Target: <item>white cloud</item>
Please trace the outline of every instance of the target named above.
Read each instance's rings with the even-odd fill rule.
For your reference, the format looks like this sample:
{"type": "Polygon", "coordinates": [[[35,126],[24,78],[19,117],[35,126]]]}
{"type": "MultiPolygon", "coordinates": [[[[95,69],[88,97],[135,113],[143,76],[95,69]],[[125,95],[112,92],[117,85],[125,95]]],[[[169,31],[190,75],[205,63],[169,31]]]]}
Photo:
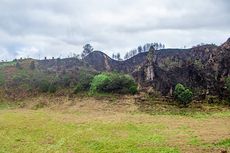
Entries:
{"type": "Polygon", "coordinates": [[[220,44],[229,38],[230,31],[230,4],[228,0],[221,0],[217,1],[213,0],[194,0],[192,1],[184,0],[114,0],[38,0],[0,0],[0,36],[0,48],[4,48],[4,52],[2,51],[0,59],[6,59],[24,56],[24,57],[43,58],[44,56],[51,57],[67,56],[70,52],[81,53],[82,47],[85,43],[91,43],[95,49],[102,50],[111,55],[114,52],[123,52],[138,46],[147,42],[154,42],[156,41],[165,43],[169,47],[174,47],[191,46],[203,42],[220,44]]]}
{"type": "Polygon", "coordinates": [[[0,57],[1,61],[4,60],[5,61],[6,60],[10,60],[14,58],[14,56],[8,51],[4,48],[0,48],[0,57]]]}

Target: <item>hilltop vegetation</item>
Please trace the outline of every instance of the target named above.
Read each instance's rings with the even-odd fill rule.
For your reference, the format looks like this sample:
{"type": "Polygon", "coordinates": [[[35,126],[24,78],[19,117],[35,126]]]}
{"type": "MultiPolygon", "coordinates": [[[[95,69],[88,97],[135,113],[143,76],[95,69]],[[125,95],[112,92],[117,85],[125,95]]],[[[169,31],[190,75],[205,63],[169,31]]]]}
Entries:
{"type": "Polygon", "coordinates": [[[95,71],[90,70],[87,66],[83,66],[80,68],[76,69],[74,73],[64,72],[60,74],[50,71],[45,71],[44,69],[40,69],[37,61],[30,59],[26,59],[24,60],[20,60],[13,63],[4,63],[4,66],[2,66],[0,76],[0,80],[1,90],[9,94],[9,98],[13,98],[14,99],[26,97],[31,94],[44,93],[54,93],[67,92],[70,94],[74,93],[77,94],[83,92],[88,92],[92,94],[97,92],[102,93],[112,93],[129,94],[127,93],[135,94],[137,91],[137,86],[134,80],[131,76],[127,74],[123,74],[116,72],[112,72],[102,73],[95,71]],[[7,74],[7,77],[4,76],[7,74]]]}

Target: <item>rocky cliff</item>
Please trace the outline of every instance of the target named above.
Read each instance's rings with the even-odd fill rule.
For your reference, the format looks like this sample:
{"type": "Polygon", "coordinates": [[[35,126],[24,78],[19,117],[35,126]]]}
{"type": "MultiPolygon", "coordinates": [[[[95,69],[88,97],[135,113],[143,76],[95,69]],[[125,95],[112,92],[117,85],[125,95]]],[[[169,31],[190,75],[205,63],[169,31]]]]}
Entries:
{"type": "Polygon", "coordinates": [[[210,94],[218,95],[223,96],[224,92],[224,79],[230,75],[230,38],[225,43],[220,46],[210,45],[205,45],[196,47],[189,49],[165,49],[154,52],[153,62],[149,62],[147,59],[148,53],[141,53],[127,60],[123,61],[116,61],[112,59],[103,53],[97,51],[92,53],[87,56],[84,60],[95,69],[99,71],[117,71],[131,74],[138,82],[141,87],[147,87],[151,86],[162,93],[164,95],[171,94],[172,89],[174,88],[177,83],[182,83],[194,89],[194,91],[201,95],[210,94]]]}
{"type": "Polygon", "coordinates": [[[146,88],[151,87],[165,95],[171,94],[173,89],[177,83],[181,83],[191,88],[196,92],[201,95],[211,94],[223,96],[225,94],[224,83],[224,79],[230,75],[230,37],[225,43],[220,46],[210,45],[205,45],[196,47],[189,49],[165,49],[154,51],[152,51],[153,55],[149,57],[149,52],[140,53],[130,59],[123,61],[114,60],[102,52],[98,51],[94,51],[84,58],[82,61],[74,58],[64,59],[38,61],[38,64],[41,69],[58,72],[65,71],[69,71],[73,72],[82,67],[86,67],[91,70],[100,72],[103,71],[116,71],[131,74],[139,84],[140,88],[146,88]]]}

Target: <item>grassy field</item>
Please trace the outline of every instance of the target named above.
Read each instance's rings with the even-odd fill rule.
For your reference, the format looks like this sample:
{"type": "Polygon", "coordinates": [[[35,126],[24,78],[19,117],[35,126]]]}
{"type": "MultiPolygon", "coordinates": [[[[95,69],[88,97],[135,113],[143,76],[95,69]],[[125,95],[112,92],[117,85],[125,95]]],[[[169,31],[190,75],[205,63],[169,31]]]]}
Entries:
{"type": "Polygon", "coordinates": [[[91,98],[85,99],[67,99],[69,98],[54,99],[36,98],[24,102],[23,108],[7,103],[0,103],[0,153],[72,153],[76,152],[85,153],[106,153],[110,152],[123,153],[146,153],[150,152],[155,153],[204,152],[213,152],[230,151],[230,112],[228,109],[219,111],[205,112],[187,113],[187,115],[176,115],[170,112],[166,116],[165,113],[152,115],[139,111],[139,107],[135,105],[133,99],[124,99],[108,101],[91,98]],[[38,106],[43,100],[43,105],[38,106]]]}

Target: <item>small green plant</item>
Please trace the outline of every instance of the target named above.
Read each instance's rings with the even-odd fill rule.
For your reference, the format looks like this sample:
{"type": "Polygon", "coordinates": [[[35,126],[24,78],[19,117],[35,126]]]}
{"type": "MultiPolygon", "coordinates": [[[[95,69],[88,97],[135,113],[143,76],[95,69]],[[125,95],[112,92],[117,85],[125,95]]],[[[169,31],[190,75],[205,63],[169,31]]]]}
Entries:
{"type": "Polygon", "coordinates": [[[222,140],[215,144],[217,146],[221,146],[230,147],[230,139],[225,139],[223,140],[222,140]]]}
{"type": "Polygon", "coordinates": [[[12,81],[13,81],[15,85],[17,85],[27,82],[29,80],[30,76],[28,73],[28,71],[21,69],[20,70],[16,70],[18,71],[12,76],[12,81]]]}
{"type": "Polygon", "coordinates": [[[59,78],[58,82],[61,86],[65,87],[69,87],[71,82],[71,80],[70,76],[66,75],[64,75],[60,78],[59,78]]]}
{"type": "Polygon", "coordinates": [[[137,85],[134,85],[129,88],[129,92],[134,95],[135,94],[138,92],[137,85]]]}
{"type": "Polygon", "coordinates": [[[46,80],[42,80],[40,81],[38,87],[39,85],[39,90],[42,92],[48,92],[49,91],[50,83],[46,80]]]}
{"type": "Polygon", "coordinates": [[[76,94],[84,90],[83,89],[83,88],[81,84],[80,83],[76,85],[74,89],[74,93],[76,94]]]}
{"type": "Polygon", "coordinates": [[[58,87],[57,83],[55,82],[51,82],[47,80],[40,80],[38,83],[38,88],[40,92],[44,92],[44,93],[48,92],[51,93],[55,93],[57,91],[58,87]]]}
{"type": "Polygon", "coordinates": [[[174,95],[177,101],[181,102],[179,103],[185,106],[187,106],[192,100],[192,98],[193,94],[191,90],[185,87],[181,84],[179,84],[181,83],[177,84],[175,88],[174,95]]]}
{"type": "Polygon", "coordinates": [[[225,85],[229,93],[230,93],[230,77],[227,77],[225,80],[225,85]]]}
{"type": "Polygon", "coordinates": [[[91,84],[92,81],[95,75],[94,73],[85,71],[83,70],[81,70],[77,78],[77,83],[74,88],[74,92],[75,94],[83,91],[89,91],[91,84]]]}
{"type": "Polygon", "coordinates": [[[92,73],[87,71],[81,70],[77,80],[78,83],[81,87],[83,91],[86,91],[90,89],[90,84],[93,79],[95,75],[95,74],[92,73]]]}
{"type": "Polygon", "coordinates": [[[51,93],[55,93],[57,90],[57,85],[54,83],[50,83],[49,85],[48,92],[51,93]]]}

